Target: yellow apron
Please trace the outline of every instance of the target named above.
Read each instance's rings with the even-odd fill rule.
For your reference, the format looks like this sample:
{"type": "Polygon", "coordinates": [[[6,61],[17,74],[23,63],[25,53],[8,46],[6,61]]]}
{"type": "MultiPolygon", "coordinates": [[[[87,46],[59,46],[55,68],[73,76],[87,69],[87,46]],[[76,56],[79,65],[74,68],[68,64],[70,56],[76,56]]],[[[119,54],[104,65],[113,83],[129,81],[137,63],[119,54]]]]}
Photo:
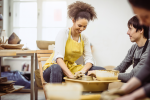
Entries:
{"type": "MultiPolygon", "coordinates": [[[[72,73],[73,74],[76,72],[81,70],[84,66],[82,65],[77,65],[75,62],[79,57],[83,55],[84,46],[84,42],[81,38],[81,33],[80,36],[80,41],[81,39],[80,43],[79,43],[75,41],[71,38],[71,29],[70,27],[68,39],[66,43],[65,52],[64,61],[68,68],[72,73]]],[[[49,67],[54,64],[58,64],[54,62],[52,62],[52,61],[55,51],[46,62],[43,67],[43,70],[45,70],[49,67]]]]}

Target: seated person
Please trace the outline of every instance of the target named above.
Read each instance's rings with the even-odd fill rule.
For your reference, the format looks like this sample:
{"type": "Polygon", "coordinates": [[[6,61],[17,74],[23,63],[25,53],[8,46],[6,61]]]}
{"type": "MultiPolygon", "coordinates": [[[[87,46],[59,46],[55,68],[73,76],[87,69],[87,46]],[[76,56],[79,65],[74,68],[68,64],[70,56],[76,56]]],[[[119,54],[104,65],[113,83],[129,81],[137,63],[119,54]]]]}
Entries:
{"type": "MultiPolygon", "coordinates": [[[[118,70],[120,72],[118,76],[118,79],[122,81],[122,82],[126,82],[130,79],[140,70],[144,63],[146,59],[148,52],[148,48],[150,48],[150,43],[148,41],[148,37],[149,27],[142,25],[140,25],[139,21],[137,17],[138,16],[133,16],[128,22],[128,27],[129,29],[127,33],[129,35],[131,42],[135,42],[129,50],[128,53],[125,58],[120,65],[115,68],[114,69],[114,70],[118,70]],[[133,68],[130,73],[125,73],[125,72],[132,64],[133,66],[133,68]]],[[[94,71],[90,71],[89,70],[88,75],[95,74],[95,72],[94,71]]]]}
{"type": "MultiPolygon", "coordinates": [[[[146,58],[146,59],[145,63],[140,67],[142,67],[140,71],[132,78],[128,81],[126,85],[124,85],[121,89],[126,95],[120,98],[116,99],[117,100],[141,100],[146,97],[150,98],[150,49],[149,47],[149,52],[146,58]]],[[[130,3],[135,14],[137,14],[140,21],[140,23],[145,25],[150,26],[150,0],[128,0],[130,3]]],[[[148,100],[147,98],[146,100],[148,100]]],[[[150,36],[150,33],[149,34],[150,36]]]]}
{"type": "Polygon", "coordinates": [[[148,48],[150,48],[150,43],[148,41],[148,37],[149,27],[142,25],[140,25],[139,21],[137,17],[138,16],[133,16],[128,22],[128,27],[129,29],[127,33],[129,35],[131,42],[135,42],[129,50],[125,58],[120,65],[113,69],[121,71],[120,72],[118,78],[120,80],[123,82],[127,82],[130,79],[140,70],[144,63],[148,54],[148,48]],[[133,68],[130,73],[125,73],[125,72],[132,64],[133,66],[133,68]]]}
{"type": "Polygon", "coordinates": [[[90,44],[88,40],[81,32],[85,30],[87,26],[89,21],[94,19],[97,18],[96,13],[93,7],[89,4],[83,2],[77,1],[68,6],[68,17],[72,19],[73,25],[71,28],[67,28],[60,31],[57,36],[55,42],[55,51],[47,61],[43,67],[44,72],[43,73],[43,77],[46,82],[55,83],[61,83],[63,80],[64,73],[67,77],[72,78],[74,78],[74,73],[76,73],[76,74],[81,72],[83,73],[87,73],[88,70],[100,70],[105,68],[94,66],[94,63],[90,47],[90,44]],[[84,56],[85,66],[81,65],[77,65],[75,62],[80,56],[84,56]]]}

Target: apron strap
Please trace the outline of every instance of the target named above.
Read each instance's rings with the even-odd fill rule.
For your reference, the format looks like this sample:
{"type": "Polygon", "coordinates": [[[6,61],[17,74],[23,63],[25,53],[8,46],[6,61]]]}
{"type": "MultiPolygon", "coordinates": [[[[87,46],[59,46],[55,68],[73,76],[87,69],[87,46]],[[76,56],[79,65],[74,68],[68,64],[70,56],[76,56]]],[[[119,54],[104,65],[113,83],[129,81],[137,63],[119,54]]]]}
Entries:
{"type": "Polygon", "coordinates": [[[145,52],[149,42],[148,38],[145,44],[141,55],[145,52]]]}
{"type": "MultiPolygon", "coordinates": [[[[69,34],[68,38],[71,38],[71,27],[69,30],[69,34]]],[[[82,41],[81,34],[80,35],[80,41],[82,41]]]]}
{"type": "MultiPolygon", "coordinates": [[[[145,52],[149,42],[148,38],[147,40],[142,51],[141,57],[144,52],[145,52]]],[[[133,53],[133,56],[135,52],[137,48],[137,47],[136,47],[133,53]]]]}

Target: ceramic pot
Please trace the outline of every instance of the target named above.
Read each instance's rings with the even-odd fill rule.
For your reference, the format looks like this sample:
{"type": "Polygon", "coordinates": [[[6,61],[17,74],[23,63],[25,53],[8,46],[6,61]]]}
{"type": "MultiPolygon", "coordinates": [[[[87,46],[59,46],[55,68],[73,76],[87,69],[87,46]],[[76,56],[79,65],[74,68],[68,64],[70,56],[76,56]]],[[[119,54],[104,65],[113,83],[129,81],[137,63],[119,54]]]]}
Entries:
{"type": "Polygon", "coordinates": [[[20,40],[21,41],[18,36],[14,33],[12,33],[8,40],[8,44],[20,44],[20,40]]]}

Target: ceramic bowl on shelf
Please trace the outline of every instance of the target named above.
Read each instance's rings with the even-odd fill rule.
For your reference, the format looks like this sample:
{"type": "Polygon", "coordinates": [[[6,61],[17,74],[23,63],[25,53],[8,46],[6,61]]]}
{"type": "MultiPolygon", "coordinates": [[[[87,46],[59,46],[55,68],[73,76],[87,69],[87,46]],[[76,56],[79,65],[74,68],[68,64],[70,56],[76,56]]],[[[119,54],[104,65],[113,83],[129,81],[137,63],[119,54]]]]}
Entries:
{"type": "Polygon", "coordinates": [[[48,46],[54,44],[55,46],[55,41],[47,41],[41,40],[37,40],[36,43],[38,48],[44,50],[48,50],[48,46]]]}

